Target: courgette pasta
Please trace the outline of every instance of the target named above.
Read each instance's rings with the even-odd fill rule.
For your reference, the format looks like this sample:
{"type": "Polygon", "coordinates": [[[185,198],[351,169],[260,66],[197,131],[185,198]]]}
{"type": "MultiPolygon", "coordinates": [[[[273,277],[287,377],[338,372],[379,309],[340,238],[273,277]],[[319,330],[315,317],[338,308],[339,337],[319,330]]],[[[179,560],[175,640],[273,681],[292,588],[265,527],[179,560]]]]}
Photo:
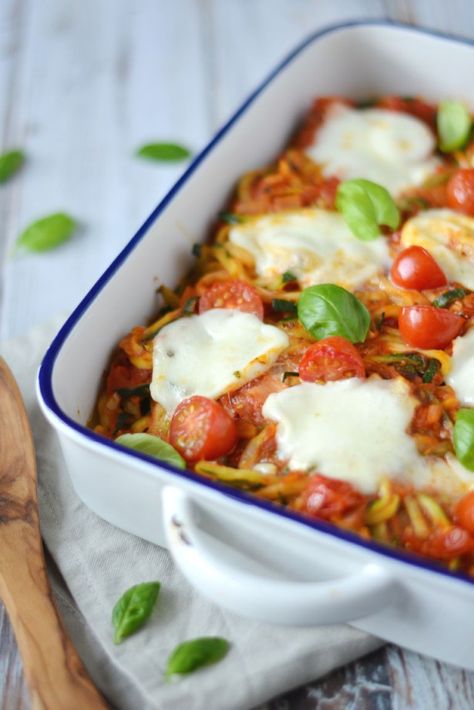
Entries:
{"type": "MultiPolygon", "coordinates": [[[[453,214],[473,218],[474,204],[468,206],[460,189],[457,204],[451,188],[460,175],[466,179],[465,193],[474,190],[473,143],[445,155],[436,149],[423,160],[427,175],[392,195],[402,217],[397,228],[380,227],[380,248],[366,278],[359,282],[360,269],[349,272],[350,258],[344,255],[341,268],[330,281],[351,293],[371,317],[365,337],[341,344],[340,334],[317,339],[300,317],[301,295],[317,281],[310,280],[325,268],[324,261],[294,248],[288,268],[282,268],[287,256],[279,245],[270,253],[270,241],[259,243],[262,230],[283,224],[294,215],[308,221],[339,215],[336,196],[345,176],[328,173],[326,164],[315,161],[319,131],[336,131],[329,121],[359,121],[369,116],[380,122],[387,114],[408,117],[437,142],[436,123],[437,107],[422,100],[388,96],[360,105],[339,97],[317,99],[290,144],[272,165],[242,175],[229,203],[217,217],[216,226],[206,243],[194,246],[195,265],[182,284],[161,286],[162,307],[152,323],[133,327],[118,344],[108,368],[90,424],[96,432],[112,440],[125,433],[147,433],[171,443],[182,453],[188,467],[207,479],[216,480],[315,519],[321,519],[369,539],[433,559],[453,570],[474,575],[474,471],[458,455],[454,430],[458,411],[467,405],[454,383],[459,366],[456,344],[471,333],[474,313],[474,294],[469,282],[452,276],[442,257],[465,264],[474,272],[474,233],[464,225],[442,229],[453,214]],[[352,378],[360,382],[394,382],[414,405],[406,431],[418,461],[442,473],[423,479],[390,474],[391,461],[371,488],[314,466],[295,468],[282,446],[283,424],[269,416],[268,397],[308,384],[323,385],[352,378]],[[171,408],[165,399],[149,394],[157,391],[165,375],[155,373],[159,344],[178,322],[184,328],[213,309],[241,311],[284,335],[285,344],[271,361],[260,355],[249,364],[257,374],[249,378],[244,370],[234,370],[232,384],[212,396],[204,397],[198,389],[188,397],[209,400],[220,410],[207,410],[225,450],[197,444],[203,415],[196,401],[191,426],[180,415],[181,405],[171,408]],[[406,287],[394,275],[394,265],[415,246],[437,262],[446,278],[438,286],[406,287]],[[428,330],[417,346],[403,325],[406,314],[440,314],[458,329],[445,341],[428,330]],[[416,243],[418,216],[433,216],[416,243]],[[321,351],[314,350],[315,344],[330,341],[321,365],[321,351]],[[231,423],[219,430],[218,414],[222,410],[231,423]],[[406,224],[414,225],[408,245],[406,224]],[[320,358],[315,366],[313,352],[320,358]],[[435,236],[428,231],[435,224],[435,236]]],[[[294,243],[303,238],[297,229],[294,243]]]]}

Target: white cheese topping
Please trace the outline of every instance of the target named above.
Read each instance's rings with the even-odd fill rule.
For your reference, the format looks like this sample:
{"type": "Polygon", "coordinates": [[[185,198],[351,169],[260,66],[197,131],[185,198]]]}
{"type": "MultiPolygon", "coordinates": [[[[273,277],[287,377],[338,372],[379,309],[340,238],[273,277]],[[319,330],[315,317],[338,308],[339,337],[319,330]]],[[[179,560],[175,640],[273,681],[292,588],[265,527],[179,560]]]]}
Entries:
{"type": "Polygon", "coordinates": [[[409,187],[421,184],[428,174],[434,170],[439,162],[432,155],[435,145],[435,139],[429,128],[420,120],[407,114],[381,109],[355,109],[336,103],[328,112],[328,116],[316,134],[314,144],[307,149],[308,154],[315,162],[323,165],[323,173],[327,176],[335,175],[344,180],[356,178],[366,178],[384,186],[395,196],[409,187]]]}
{"type": "Polygon", "coordinates": [[[165,326],[155,337],[153,347],[153,370],[150,388],[152,398],[171,413],[182,400],[196,394],[214,398],[239,387],[265,372],[288,345],[288,336],[274,326],[264,324],[255,315],[231,309],[212,309],[201,315],[182,318],[165,326]]]}
{"type": "Polygon", "coordinates": [[[474,327],[464,335],[455,339],[453,343],[452,368],[446,379],[448,384],[454,389],[457,398],[462,405],[474,407],[474,327]]]}
{"type": "Polygon", "coordinates": [[[460,214],[449,209],[434,209],[420,212],[418,215],[408,220],[403,227],[401,235],[401,243],[403,247],[415,245],[426,248],[436,260],[449,280],[459,282],[470,289],[474,289],[474,218],[460,214]]]}
{"type": "Polygon", "coordinates": [[[297,211],[268,215],[232,227],[229,234],[230,241],[249,252],[254,257],[256,273],[264,280],[271,280],[287,271],[293,272],[303,287],[319,283],[332,282],[347,288],[355,288],[376,274],[389,267],[390,260],[387,242],[383,237],[370,241],[361,241],[354,236],[339,213],[319,209],[305,209],[297,211]]]}
{"type": "Polygon", "coordinates": [[[418,463],[419,458],[414,439],[406,433],[418,401],[410,395],[409,387],[402,378],[390,380],[352,378],[322,384],[304,383],[270,395],[264,404],[263,413],[265,417],[277,422],[277,444],[279,457],[287,462],[291,470],[316,471],[324,475],[349,482],[365,493],[375,493],[383,477],[404,478],[418,463]]]}

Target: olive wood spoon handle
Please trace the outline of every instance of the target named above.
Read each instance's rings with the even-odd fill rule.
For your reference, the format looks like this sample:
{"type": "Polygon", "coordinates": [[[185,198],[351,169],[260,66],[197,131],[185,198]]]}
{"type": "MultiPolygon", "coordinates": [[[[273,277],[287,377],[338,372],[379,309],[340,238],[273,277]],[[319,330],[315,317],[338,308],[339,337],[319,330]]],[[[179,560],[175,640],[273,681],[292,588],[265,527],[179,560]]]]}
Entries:
{"type": "Polygon", "coordinates": [[[39,524],[36,483],[36,467],[33,440],[23,401],[15,380],[4,360],[0,357],[0,593],[11,621],[22,658],[26,681],[29,688],[32,708],[36,710],[93,710],[104,709],[108,706],[90,679],[63,626],[55,606],[47,577],[39,524]]]}

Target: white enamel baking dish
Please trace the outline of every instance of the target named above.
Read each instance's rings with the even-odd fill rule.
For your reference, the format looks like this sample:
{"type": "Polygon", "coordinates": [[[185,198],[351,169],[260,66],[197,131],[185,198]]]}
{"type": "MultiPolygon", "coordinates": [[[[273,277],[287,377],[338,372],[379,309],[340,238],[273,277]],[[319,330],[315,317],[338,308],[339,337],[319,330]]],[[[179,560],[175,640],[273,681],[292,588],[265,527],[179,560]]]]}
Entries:
{"type": "Polygon", "coordinates": [[[471,43],[396,24],[378,21],[343,24],[315,34],[295,50],[245,103],[195,161],[81,303],[54,340],[43,361],[38,378],[38,394],[44,412],[57,431],[76,492],[89,507],[110,523],[169,549],[184,574],[203,594],[237,613],[265,621],[291,625],[315,625],[345,621],[388,640],[448,662],[474,669],[474,582],[319,522],[311,522],[246,494],[213,483],[103,440],[85,427],[97,393],[99,381],[115,343],[135,324],[146,322],[158,309],[155,291],[157,283],[175,284],[191,264],[191,244],[204,240],[212,220],[225,203],[239,175],[276,157],[316,95],[339,94],[363,98],[379,94],[423,95],[431,99],[460,96],[474,105],[474,48],[471,43]]]}

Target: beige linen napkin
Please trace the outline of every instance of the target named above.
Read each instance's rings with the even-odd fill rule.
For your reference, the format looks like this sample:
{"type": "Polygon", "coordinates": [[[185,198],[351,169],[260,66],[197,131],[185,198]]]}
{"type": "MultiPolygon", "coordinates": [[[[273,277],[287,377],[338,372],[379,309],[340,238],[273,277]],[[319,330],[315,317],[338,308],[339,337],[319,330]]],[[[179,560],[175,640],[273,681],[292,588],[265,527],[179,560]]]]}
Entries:
{"type": "Polygon", "coordinates": [[[245,710],[291,688],[312,680],[376,648],[382,642],[364,633],[343,625],[314,628],[289,628],[256,623],[222,610],[194,592],[174,566],[166,550],[130,535],[105,523],[82,504],[72,488],[55,435],[39,410],[34,391],[35,374],[41,357],[60,323],[34,330],[23,338],[3,344],[0,350],[15,374],[27,406],[37,448],[40,514],[43,537],[53,560],[51,574],[58,603],[67,627],[78,650],[94,680],[114,705],[123,710],[245,710]],[[158,579],[162,586],[155,612],[145,628],[118,647],[112,641],[111,610],[118,597],[132,584],[158,579]],[[163,672],[168,654],[179,642],[202,635],[221,635],[231,642],[231,650],[222,662],[172,683],[164,681],[163,672]]]}

